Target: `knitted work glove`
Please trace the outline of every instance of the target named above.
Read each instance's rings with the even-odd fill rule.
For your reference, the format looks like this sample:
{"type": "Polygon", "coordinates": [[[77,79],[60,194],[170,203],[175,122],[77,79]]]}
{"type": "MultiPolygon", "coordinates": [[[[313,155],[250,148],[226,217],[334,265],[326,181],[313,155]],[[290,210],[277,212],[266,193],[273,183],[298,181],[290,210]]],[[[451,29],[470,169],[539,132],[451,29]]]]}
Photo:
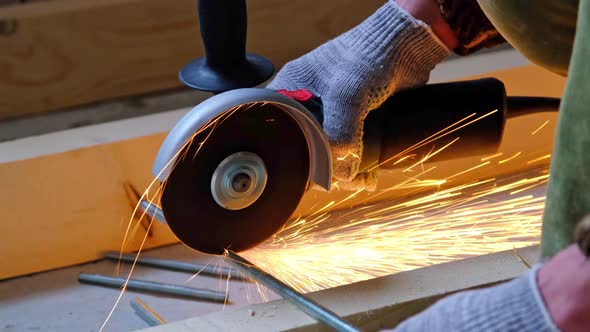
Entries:
{"type": "Polygon", "coordinates": [[[492,287],[461,292],[444,298],[420,313],[406,320],[391,331],[398,332],[431,331],[444,331],[467,332],[477,331],[494,332],[559,332],[542,300],[535,278],[541,265],[536,265],[532,270],[517,279],[492,287]]]}
{"type": "Polygon", "coordinates": [[[356,187],[365,185],[374,176],[363,174],[357,177],[362,156],[362,147],[363,125],[368,112],[380,106],[394,91],[427,83],[431,69],[448,55],[449,51],[432,32],[426,24],[414,18],[396,4],[393,0],[389,1],[358,26],[301,57],[286,64],[267,87],[274,90],[292,90],[305,89],[321,99],[323,105],[324,119],[323,127],[331,144],[334,177],[341,182],[353,183],[356,187]]]}
{"type": "Polygon", "coordinates": [[[424,311],[401,323],[392,331],[493,331],[538,332],[543,331],[584,332],[590,330],[590,262],[577,244],[573,244],[560,252],[544,264],[538,264],[526,274],[509,282],[488,288],[461,292],[439,301],[424,311]]]}

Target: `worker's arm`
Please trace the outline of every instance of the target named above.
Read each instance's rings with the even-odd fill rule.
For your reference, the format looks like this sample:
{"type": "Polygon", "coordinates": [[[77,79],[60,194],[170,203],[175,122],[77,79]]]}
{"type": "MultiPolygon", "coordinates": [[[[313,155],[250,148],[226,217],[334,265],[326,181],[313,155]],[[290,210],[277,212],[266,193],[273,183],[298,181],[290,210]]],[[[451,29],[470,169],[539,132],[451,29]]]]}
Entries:
{"type": "Polygon", "coordinates": [[[426,310],[401,323],[394,331],[398,332],[413,331],[508,331],[528,332],[561,331],[589,331],[590,324],[590,264],[577,245],[572,245],[544,264],[536,266],[529,272],[517,279],[494,287],[458,293],[439,301],[426,310]]]}

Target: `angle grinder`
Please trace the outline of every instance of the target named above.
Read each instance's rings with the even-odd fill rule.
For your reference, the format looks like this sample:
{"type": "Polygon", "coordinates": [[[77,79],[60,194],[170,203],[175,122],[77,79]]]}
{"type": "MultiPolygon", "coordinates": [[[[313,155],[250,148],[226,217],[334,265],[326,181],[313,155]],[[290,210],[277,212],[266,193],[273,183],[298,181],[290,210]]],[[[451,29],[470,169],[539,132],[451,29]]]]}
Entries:
{"type": "MultiPolygon", "coordinates": [[[[332,184],[330,146],[322,127],[323,120],[321,97],[311,95],[305,91],[276,91],[253,87],[269,79],[274,71],[273,65],[262,56],[245,53],[246,33],[246,0],[199,0],[198,4],[199,20],[205,56],[190,63],[179,72],[180,80],[190,87],[216,93],[186,114],[170,132],[160,148],[153,167],[153,173],[162,184],[161,205],[166,222],[178,238],[189,247],[205,253],[221,254],[227,249],[237,252],[253,247],[270,237],[285,224],[312,182],[330,191],[332,184]]],[[[503,83],[493,78],[479,80],[434,84],[399,92],[392,96],[379,108],[370,113],[364,124],[363,166],[379,164],[381,168],[403,167],[403,163],[388,162],[391,157],[413,144],[468,116],[485,117],[457,131],[461,138],[453,147],[437,155],[431,161],[491,153],[500,145],[506,119],[533,112],[558,110],[559,98],[507,97],[503,83]]]]}

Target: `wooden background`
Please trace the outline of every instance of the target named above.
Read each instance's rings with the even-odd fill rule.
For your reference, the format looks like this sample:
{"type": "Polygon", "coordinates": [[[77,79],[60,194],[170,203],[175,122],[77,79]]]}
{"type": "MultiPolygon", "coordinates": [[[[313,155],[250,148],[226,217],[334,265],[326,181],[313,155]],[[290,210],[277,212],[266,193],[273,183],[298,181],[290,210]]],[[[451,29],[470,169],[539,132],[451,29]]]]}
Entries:
{"type": "MultiPolygon", "coordinates": [[[[202,54],[196,11],[196,0],[53,0],[0,7],[0,26],[8,27],[0,30],[0,120],[61,109],[67,107],[120,97],[179,87],[177,72],[183,65],[202,54]]],[[[332,0],[319,1],[307,0],[248,0],[248,51],[258,53],[270,58],[277,67],[359,23],[379,6],[382,1],[332,0]]]]}

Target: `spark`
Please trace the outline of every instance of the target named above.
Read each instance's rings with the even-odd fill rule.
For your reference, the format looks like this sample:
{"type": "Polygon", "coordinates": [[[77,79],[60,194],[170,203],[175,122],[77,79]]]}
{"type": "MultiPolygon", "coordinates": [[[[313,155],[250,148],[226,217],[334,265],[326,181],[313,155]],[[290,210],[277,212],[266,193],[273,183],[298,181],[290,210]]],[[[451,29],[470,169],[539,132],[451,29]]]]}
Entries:
{"type": "Polygon", "coordinates": [[[546,159],[547,159],[551,158],[551,154],[547,154],[547,155],[542,156],[538,158],[533,159],[527,162],[527,164],[530,164],[545,160],[546,159]]]}
{"type": "MultiPolygon", "coordinates": [[[[466,123],[462,123],[477,115],[473,113],[458,121],[450,125],[431,135],[417,143],[409,147],[384,161],[377,164],[368,169],[369,172],[400,157],[423,146],[430,144],[463,128],[483,119],[497,112],[497,110],[494,110],[466,123]]],[[[368,170],[362,170],[363,172],[368,170]]]]}
{"type": "Polygon", "coordinates": [[[498,164],[502,164],[512,160],[516,158],[520,155],[522,154],[522,152],[518,152],[516,153],[512,156],[510,157],[499,161],[498,164]]]}
{"type": "Polygon", "coordinates": [[[549,122],[549,120],[546,120],[543,124],[531,133],[531,135],[534,135],[547,125],[549,122]]]}
{"type": "Polygon", "coordinates": [[[503,153],[501,152],[485,157],[481,158],[481,161],[487,161],[498,157],[503,155],[503,153]]]}
{"type": "Polygon", "coordinates": [[[335,158],[339,161],[342,161],[347,159],[347,158],[351,157],[355,159],[359,160],[361,159],[359,155],[355,153],[351,152],[353,151],[348,151],[344,156],[335,158]]]}
{"type": "Polygon", "coordinates": [[[458,137],[453,140],[445,145],[434,152],[426,154],[427,155],[414,164],[404,170],[403,172],[406,172],[411,170],[416,166],[422,164],[431,158],[447,148],[460,139],[458,137]]]}
{"type": "Polygon", "coordinates": [[[415,154],[412,154],[405,156],[401,158],[392,164],[395,165],[396,165],[410,158],[415,158],[416,156],[415,154]]]}

